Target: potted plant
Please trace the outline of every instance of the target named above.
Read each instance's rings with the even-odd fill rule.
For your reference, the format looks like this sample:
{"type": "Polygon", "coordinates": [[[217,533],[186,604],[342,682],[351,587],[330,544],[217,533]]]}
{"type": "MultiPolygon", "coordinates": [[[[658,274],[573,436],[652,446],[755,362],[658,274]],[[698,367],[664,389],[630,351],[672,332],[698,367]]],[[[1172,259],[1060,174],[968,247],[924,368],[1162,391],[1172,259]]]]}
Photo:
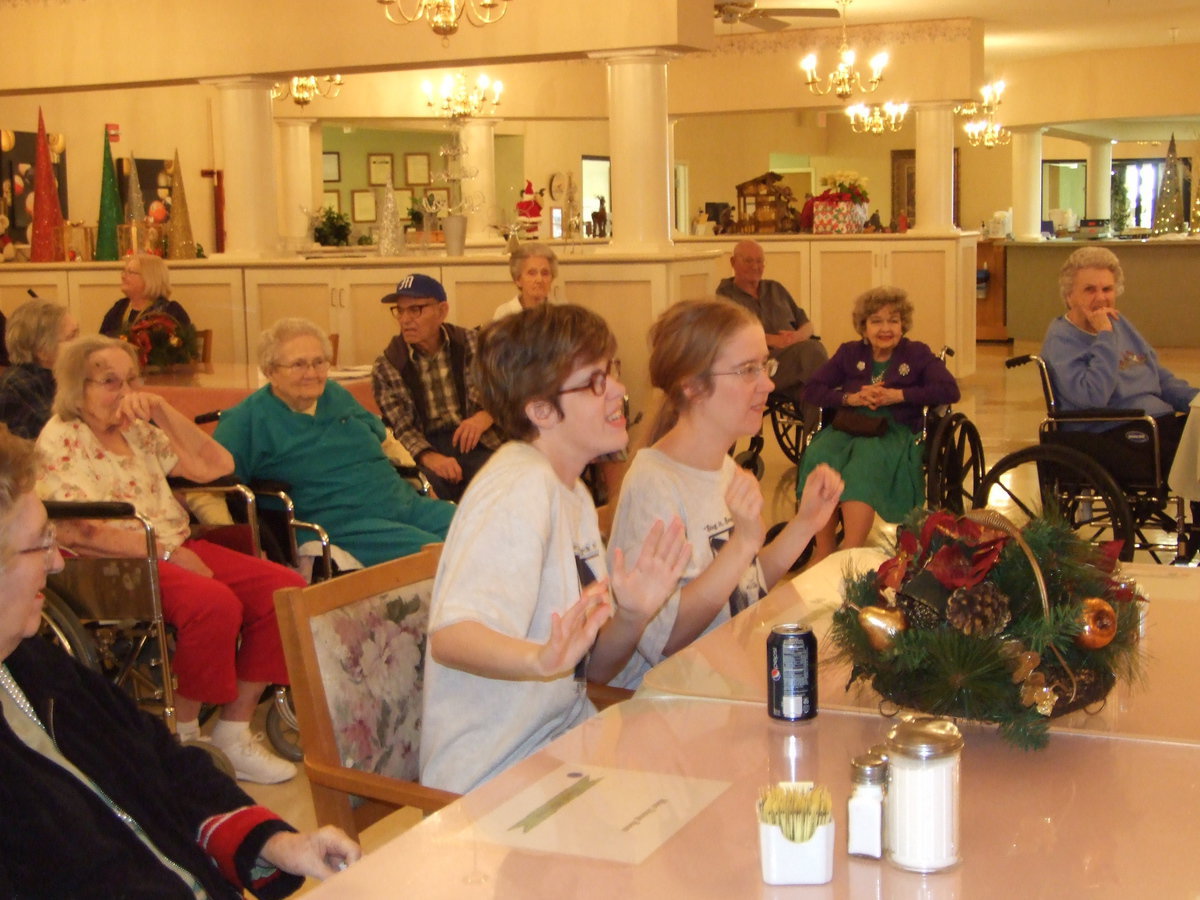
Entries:
{"type": "Polygon", "coordinates": [[[314,227],[314,241],[323,246],[348,246],[351,232],[351,224],[348,215],[339,212],[330,207],[326,207],[318,212],[314,227]]]}

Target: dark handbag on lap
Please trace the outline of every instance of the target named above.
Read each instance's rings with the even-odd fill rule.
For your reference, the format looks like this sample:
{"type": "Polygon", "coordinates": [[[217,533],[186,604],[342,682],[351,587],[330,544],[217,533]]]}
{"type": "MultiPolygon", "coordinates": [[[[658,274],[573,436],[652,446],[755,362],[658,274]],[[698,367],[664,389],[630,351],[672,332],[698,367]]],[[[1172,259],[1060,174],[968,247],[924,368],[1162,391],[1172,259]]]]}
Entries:
{"type": "Polygon", "coordinates": [[[866,415],[845,407],[841,407],[835,412],[831,424],[833,428],[853,436],[864,437],[879,437],[886,433],[888,427],[886,418],[866,415]]]}

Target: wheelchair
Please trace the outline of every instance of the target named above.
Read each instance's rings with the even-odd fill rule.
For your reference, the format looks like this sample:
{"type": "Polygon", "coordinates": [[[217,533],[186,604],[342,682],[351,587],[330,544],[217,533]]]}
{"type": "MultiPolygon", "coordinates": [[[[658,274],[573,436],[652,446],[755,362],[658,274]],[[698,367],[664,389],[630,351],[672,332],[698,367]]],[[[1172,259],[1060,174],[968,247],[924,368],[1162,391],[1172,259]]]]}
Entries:
{"type": "MultiPolygon", "coordinates": [[[[171,669],[172,631],[163,618],[157,564],[159,556],[153,525],[126,502],[45,502],[51,520],[83,519],[137,522],[145,539],[145,555],[131,558],[66,557],[64,571],[48,576],[39,633],[87,666],[126,690],[144,708],[160,716],[174,734],[176,723],[174,678],[171,669]]],[[[273,701],[267,713],[266,732],[277,752],[292,760],[300,757],[295,721],[286,686],[269,687],[273,701]]],[[[250,550],[259,547],[254,495],[242,485],[188,485],[188,489],[236,495],[250,512],[248,530],[250,550]]],[[[196,743],[212,755],[219,766],[232,775],[233,770],[219,750],[207,742],[196,743]]]]}
{"type": "MultiPolygon", "coordinates": [[[[771,430],[786,458],[793,464],[798,464],[803,453],[816,430],[807,426],[802,406],[789,396],[775,391],[768,395],[763,418],[770,420],[771,430]]],[[[760,481],[766,468],[761,455],[765,445],[764,433],[761,429],[750,441],[749,447],[735,456],[735,462],[741,467],[753,472],[760,481]]]]}
{"type": "Polygon", "coordinates": [[[1059,409],[1048,364],[1039,356],[1030,354],[1006,360],[1005,367],[1011,369],[1032,363],[1038,366],[1047,413],[1039,428],[1039,444],[1005,455],[986,475],[974,498],[975,507],[992,506],[1028,519],[1055,509],[1079,535],[1090,541],[1122,540],[1121,560],[1130,561],[1136,551],[1148,552],[1157,563],[1163,561],[1159,554],[1172,551],[1177,564],[1191,558],[1200,544],[1200,527],[1186,523],[1184,498],[1171,494],[1162,462],[1159,428],[1154,418],[1137,409],[1090,409],[1070,412],[1059,409]],[[1080,423],[1101,424],[1107,429],[1120,429],[1120,434],[1071,429],[1080,423]],[[1154,532],[1165,534],[1168,540],[1158,539],[1154,532]]]}

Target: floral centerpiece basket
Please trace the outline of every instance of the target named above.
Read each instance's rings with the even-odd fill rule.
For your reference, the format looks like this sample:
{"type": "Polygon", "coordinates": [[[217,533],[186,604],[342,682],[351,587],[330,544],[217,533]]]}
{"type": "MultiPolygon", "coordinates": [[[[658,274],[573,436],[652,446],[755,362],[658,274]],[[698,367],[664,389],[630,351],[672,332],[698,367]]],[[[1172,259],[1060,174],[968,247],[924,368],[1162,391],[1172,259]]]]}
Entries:
{"type": "Polygon", "coordinates": [[[841,171],[823,177],[820,182],[826,189],[813,200],[813,231],[817,234],[828,234],[861,233],[868,218],[867,207],[869,197],[866,189],[867,179],[853,171],[841,171]]]}
{"type": "Polygon", "coordinates": [[[845,577],[843,606],[834,613],[831,634],[838,658],[851,663],[850,682],[867,681],[888,703],[934,714],[996,723],[1003,738],[1027,750],[1047,744],[1049,719],[1102,703],[1119,677],[1135,678],[1138,671],[1139,604],[1132,583],[1121,579],[1114,569],[1119,543],[1099,548],[1076,537],[1061,520],[1036,519],[1019,531],[998,512],[975,509],[960,518],[948,512],[917,511],[898,531],[896,553],[876,571],[845,577]]]}
{"type": "Polygon", "coordinates": [[[120,339],[133,345],[137,352],[140,369],[158,369],[195,363],[201,357],[196,329],[190,324],[182,324],[171,315],[164,313],[152,313],[138,318],[120,334],[120,339]]]}

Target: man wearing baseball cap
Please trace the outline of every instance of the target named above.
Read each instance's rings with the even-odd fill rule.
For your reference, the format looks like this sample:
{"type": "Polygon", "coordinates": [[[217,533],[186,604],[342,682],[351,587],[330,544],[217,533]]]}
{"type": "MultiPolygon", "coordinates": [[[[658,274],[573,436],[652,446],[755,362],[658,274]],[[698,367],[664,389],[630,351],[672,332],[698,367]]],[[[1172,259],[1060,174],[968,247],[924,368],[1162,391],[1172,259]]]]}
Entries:
{"type": "Polygon", "coordinates": [[[384,420],[424,472],[439,498],[457,502],[471,479],[502,441],[489,414],[482,410],[471,370],[476,350],[476,332],[445,322],[449,309],[444,288],[435,278],[421,274],[410,274],[398,284],[395,291],[381,298],[399,324],[399,331],[376,361],[372,373],[374,394],[384,420]]]}

